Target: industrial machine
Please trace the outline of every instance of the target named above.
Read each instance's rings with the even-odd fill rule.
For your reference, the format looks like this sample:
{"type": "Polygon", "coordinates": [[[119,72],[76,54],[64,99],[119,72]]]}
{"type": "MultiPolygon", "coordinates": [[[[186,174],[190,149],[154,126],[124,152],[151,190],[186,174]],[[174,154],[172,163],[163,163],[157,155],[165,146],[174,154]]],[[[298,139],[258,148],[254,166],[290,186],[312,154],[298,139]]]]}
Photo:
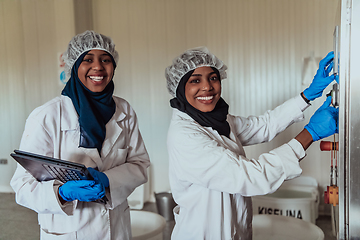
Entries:
{"type": "Polygon", "coordinates": [[[331,204],[333,220],[333,230],[338,239],[344,240],[353,239],[360,239],[360,131],[360,73],[359,69],[360,57],[360,1],[354,0],[339,0],[338,19],[337,17],[334,32],[334,50],[335,54],[334,65],[334,73],[339,74],[339,84],[334,84],[332,92],[332,104],[339,107],[339,130],[338,139],[328,142],[323,142],[320,144],[321,150],[331,151],[330,179],[328,188],[324,195],[326,203],[331,204]]]}

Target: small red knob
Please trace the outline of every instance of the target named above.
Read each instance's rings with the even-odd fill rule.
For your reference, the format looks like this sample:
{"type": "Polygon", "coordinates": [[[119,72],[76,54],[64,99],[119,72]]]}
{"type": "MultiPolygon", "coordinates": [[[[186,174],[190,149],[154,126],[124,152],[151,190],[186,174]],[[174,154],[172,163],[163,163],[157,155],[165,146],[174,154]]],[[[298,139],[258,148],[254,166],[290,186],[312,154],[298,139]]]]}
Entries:
{"type": "Polygon", "coordinates": [[[325,204],[329,204],[329,196],[327,191],[325,191],[324,194],[324,202],[325,204]]]}
{"type": "Polygon", "coordinates": [[[327,151],[336,150],[337,152],[338,148],[338,142],[325,141],[321,141],[320,144],[320,150],[323,151],[327,151]]]}

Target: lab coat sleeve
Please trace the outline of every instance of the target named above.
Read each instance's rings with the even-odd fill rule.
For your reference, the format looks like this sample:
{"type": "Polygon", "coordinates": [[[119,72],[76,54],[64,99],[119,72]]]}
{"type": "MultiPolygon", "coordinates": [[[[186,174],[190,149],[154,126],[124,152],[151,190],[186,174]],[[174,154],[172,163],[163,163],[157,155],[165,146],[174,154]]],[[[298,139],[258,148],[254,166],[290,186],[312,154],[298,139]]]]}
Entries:
{"type": "Polygon", "coordinates": [[[284,180],[293,178],[300,175],[302,170],[299,165],[299,160],[305,156],[305,152],[300,143],[294,139],[287,143],[267,153],[260,155],[258,159],[249,159],[232,151],[226,147],[220,142],[207,135],[205,131],[194,124],[181,125],[181,123],[177,126],[171,126],[168,137],[168,148],[172,173],[177,175],[175,177],[181,184],[196,185],[218,191],[231,193],[232,194],[239,193],[244,196],[250,196],[267,194],[275,191],[281,185],[284,180]]]}
{"type": "MultiPolygon", "coordinates": [[[[76,206],[76,202],[70,202],[63,205],[60,203],[57,192],[61,182],[52,180],[39,182],[28,172],[20,165],[18,164],[10,183],[16,194],[16,202],[21,205],[42,214],[71,214],[76,206]]],[[[51,138],[49,134],[49,129],[45,129],[43,125],[36,118],[32,117],[36,113],[32,113],[27,120],[20,145],[20,150],[27,151],[43,155],[52,156],[53,150],[53,146],[51,138]]]]}
{"type": "Polygon", "coordinates": [[[240,117],[234,117],[234,128],[235,133],[238,137],[242,144],[244,146],[266,142],[270,141],[280,133],[288,127],[294,123],[304,120],[303,112],[309,105],[304,101],[300,95],[299,95],[289,100],[272,110],[267,111],[266,113],[262,115],[257,117],[253,116],[249,116],[248,118],[240,117]]]}
{"type": "Polygon", "coordinates": [[[127,110],[129,118],[124,124],[124,131],[127,131],[128,145],[126,150],[122,149],[119,149],[121,158],[126,158],[125,163],[119,165],[103,172],[108,176],[110,184],[110,204],[109,208],[111,209],[116,207],[125,201],[130,194],[135,190],[135,188],[146,182],[148,178],[147,173],[147,169],[150,164],[149,156],[146,149],[139,129],[137,117],[132,108],[129,105],[127,110]]]}

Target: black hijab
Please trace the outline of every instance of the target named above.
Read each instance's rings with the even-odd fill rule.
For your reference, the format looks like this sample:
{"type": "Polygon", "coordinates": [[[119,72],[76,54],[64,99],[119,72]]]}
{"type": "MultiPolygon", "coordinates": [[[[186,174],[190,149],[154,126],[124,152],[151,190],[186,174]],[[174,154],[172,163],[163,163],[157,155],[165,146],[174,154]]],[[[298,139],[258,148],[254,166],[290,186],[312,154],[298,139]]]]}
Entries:
{"type": "MultiPolygon", "coordinates": [[[[230,127],[227,121],[228,110],[229,106],[221,97],[215,107],[211,112],[203,112],[197,109],[190,105],[186,99],[185,92],[185,86],[188,80],[191,76],[194,70],[187,73],[182,77],[176,90],[176,98],[171,99],[170,102],[171,107],[179,110],[186,113],[198,123],[202,126],[207,127],[211,127],[215,130],[221,135],[223,135],[229,138],[230,132],[230,127]]],[[[212,68],[216,73],[220,80],[220,75],[218,70],[213,67],[212,68]]]]}
{"type": "MultiPolygon", "coordinates": [[[[106,135],[106,130],[105,125],[112,117],[115,112],[116,106],[112,97],[114,89],[114,84],[112,79],[102,92],[93,92],[85,87],[78,77],[78,69],[84,57],[89,51],[82,54],[77,60],[72,68],[71,77],[62,91],[62,95],[68,96],[71,100],[79,116],[80,136],[79,147],[90,148],[97,148],[100,156],[101,153],[102,145],[106,135]]],[[[110,54],[115,69],[116,65],[113,58],[110,54]]]]}

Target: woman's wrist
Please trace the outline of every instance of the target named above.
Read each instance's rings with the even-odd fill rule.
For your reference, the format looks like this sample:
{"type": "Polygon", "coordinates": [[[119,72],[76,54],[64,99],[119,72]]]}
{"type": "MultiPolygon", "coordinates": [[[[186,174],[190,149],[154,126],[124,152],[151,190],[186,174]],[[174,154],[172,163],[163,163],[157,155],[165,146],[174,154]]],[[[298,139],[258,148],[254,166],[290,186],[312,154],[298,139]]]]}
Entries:
{"type": "Polygon", "coordinates": [[[303,92],[300,93],[302,94],[300,94],[304,101],[308,104],[310,103],[310,99],[309,101],[305,96],[303,92]]]}
{"type": "Polygon", "coordinates": [[[59,187],[57,192],[58,198],[61,204],[64,205],[67,201],[63,199],[59,191],[59,187]]]}
{"type": "Polygon", "coordinates": [[[295,138],[303,147],[305,151],[312,143],[313,141],[313,139],[310,133],[305,129],[303,129],[295,138]]]}

